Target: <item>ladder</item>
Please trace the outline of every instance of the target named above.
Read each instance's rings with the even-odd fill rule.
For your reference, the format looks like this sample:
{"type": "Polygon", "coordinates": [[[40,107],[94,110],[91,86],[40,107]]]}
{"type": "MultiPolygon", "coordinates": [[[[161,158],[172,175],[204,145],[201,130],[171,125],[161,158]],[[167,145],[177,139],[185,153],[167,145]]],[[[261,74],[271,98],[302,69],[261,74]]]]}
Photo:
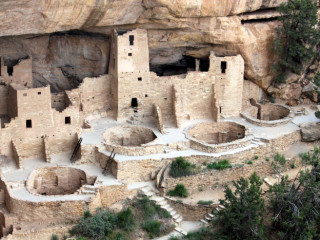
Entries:
{"type": "Polygon", "coordinates": [[[83,139],[81,138],[79,138],[79,140],[74,150],[70,159],[70,160],[72,163],[75,162],[75,158],[78,151],[81,145],[81,143],[83,139]]]}
{"type": "Polygon", "coordinates": [[[116,154],[115,152],[114,154],[114,149],[113,149],[107,161],[102,173],[104,174],[102,175],[106,175],[110,166],[111,166],[112,161],[113,161],[116,154]]]}

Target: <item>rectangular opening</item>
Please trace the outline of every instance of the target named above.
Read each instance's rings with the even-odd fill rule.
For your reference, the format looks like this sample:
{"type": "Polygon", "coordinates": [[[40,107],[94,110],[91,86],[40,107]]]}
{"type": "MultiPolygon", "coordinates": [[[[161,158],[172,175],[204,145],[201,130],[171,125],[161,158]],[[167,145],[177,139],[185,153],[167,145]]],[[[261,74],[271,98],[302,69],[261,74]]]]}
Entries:
{"type": "Polygon", "coordinates": [[[137,98],[132,98],[131,103],[131,107],[133,108],[138,107],[138,102],[137,98]]]}
{"type": "Polygon", "coordinates": [[[128,56],[132,56],[132,53],[128,53],[128,56]]]}
{"type": "Polygon", "coordinates": [[[7,66],[7,72],[9,76],[12,76],[13,72],[13,66],[7,66]]]}
{"type": "Polygon", "coordinates": [[[23,93],[23,96],[27,96],[27,93],[23,93]]]}
{"type": "Polygon", "coordinates": [[[32,120],[26,120],[26,128],[32,128],[32,120]]]}
{"type": "Polygon", "coordinates": [[[138,77],[138,81],[142,81],[142,77],[138,77]]]}
{"type": "Polygon", "coordinates": [[[164,100],[167,100],[167,97],[164,97],[164,100]]]}
{"type": "Polygon", "coordinates": [[[227,62],[226,61],[222,61],[221,64],[221,73],[225,74],[226,72],[227,66],[227,62]]]}
{"type": "Polygon", "coordinates": [[[66,118],[65,116],[65,124],[71,124],[71,117],[67,116],[66,118]]]}
{"type": "Polygon", "coordinates": [[[129,35],[129,41],[131,46],[135,45],[134,44],[134,36],[133,35],[129,35]]]}
{"type": "Polygon", "coordinates": [[[41,95],[41,92],[38,92],[38,95],[41,95]]]}
{"type": "Polygon", "coordinates": [[[222,107],[219,107],[219,113],[222,113],[222,107]]]}
{"type": "Polygon", "coordinates": [[[145,93],[145,97],[148,97],[147,93],[146,95],[145,93]]]}

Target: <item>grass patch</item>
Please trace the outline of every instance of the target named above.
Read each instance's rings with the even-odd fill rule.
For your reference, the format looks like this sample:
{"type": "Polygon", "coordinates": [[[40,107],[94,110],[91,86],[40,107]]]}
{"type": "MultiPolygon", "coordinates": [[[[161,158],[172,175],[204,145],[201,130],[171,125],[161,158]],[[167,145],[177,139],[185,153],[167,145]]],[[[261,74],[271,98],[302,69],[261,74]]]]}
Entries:
{"type": "Polygon", "coordinates": [[[254,157],[254,161],[255,160],[259,159],[259,156],[255,155],[254,157]]]}
{"type": "Polygon", "coordinates": [[[210,169],[222,170],[225,169],[230,168],[232,167],[228,160],[226,159],[222,160],[219,160],[221,161],[211,163],[207,165],[207,168],[210,169]]]}
{"type": "Polygon", "coordinates": [[[254,161],[250,160],[246,162],[248,163],[246,164],[252,165],[254,163],[252,162],[254,161]]]}
{"type": "Polygon", "coordinates": [[[57,235],[53,234],[51,238],[51,240],[59,240],[59,237],[57,235]]]}
{"type": "Polygon", "coordinates": [[[175,196],[182,197],[184,198],[189,196],[189,194],[186,188],[183,184],[177,184],[175,188],[174,189],[169,191],[168,194],[170,196],[175,196]]]}
{"type": "Polygon", "coordinates": [[[201,200],[200,200],[199,200],[197,204],[200,205],[210,205],[214,202],[210,200],[209,201],[201,200]]]}
{"type": "Polygon", "coordinates": [[[196,166],[187,161],[183,158],[181,157],[177,157],[171,164],[169,174],[171,177],[176,178],[180,177],[187,176],[194,174],[196,166]]]}
{"type": "Polygon", "coordinates": [[[268,162],[271,160],[269,159],[271,158],[267,157],[264,159],[268,162]]]}
{"type": "Polygon", "coordinates": [[[157,220],[147,220],[146,222],[141,225],[141,226],[144,230],[148,232],[151,238],[155,236],[159,236],[160,234],[161,226],[161,222],[157,220]]]}
{"type": "Polygon", "coordinates": [[[135,219],[132,210],[130,208],[126,208],[128,209],[122,211],[117,214],[117,226],[120,228],[125,230],[126,231],[130,231],[134,229],[135,225],[135,219]]]}

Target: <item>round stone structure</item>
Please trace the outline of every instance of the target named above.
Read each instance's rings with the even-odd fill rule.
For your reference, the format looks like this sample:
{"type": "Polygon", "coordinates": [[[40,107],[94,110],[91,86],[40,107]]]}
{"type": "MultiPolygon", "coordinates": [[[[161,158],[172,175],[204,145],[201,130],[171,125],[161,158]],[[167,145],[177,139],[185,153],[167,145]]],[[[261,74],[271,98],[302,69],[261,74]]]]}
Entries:
{"type": "Polygon", "coordinates": [[[253,137],[251,136],[247,136],[249,130],[244,126],[234,122],[204,122],[192,126],[186,129],[185,132],[186,137],[190,140],[190,147],[196,150],[212,153],[219,152],[224,152],[230,150],[250,144],[250,142],[253,137]]]}
{"type": "Polygon", "coordinates": [[[113,151],[118,154],[134,156],[139,156],[163,152],[164,146],[155,144],[154,142],[157,138],[152,129],[145,127],[137,126],[123,125],[121,126],[111,127],[104,132],[103,137],[105,142],[105,146],[108,151],[113,151]]]}
{"type": "Polygon", "coordinates": [[[75,193],[83,185],[87,183],[87,176],[85,172],[79,169],[70,167],[42,167],[44,168],[39,168],[32,171],[27,181],[27,188],[29,192],[38,195],[66,195],[75,193]]]}
{"type": "Polygon", "coordinates": [[[241,116],[245,118],[248,122],[252,123],[258,126],[264,126],[269,127],[282,125],[289,123],[294,116],[294,114],[290,108],[284,105],[276,104],[258,104],[254,101],[251,101],[252,106],[247,109],[241,113],[241,116]]]}

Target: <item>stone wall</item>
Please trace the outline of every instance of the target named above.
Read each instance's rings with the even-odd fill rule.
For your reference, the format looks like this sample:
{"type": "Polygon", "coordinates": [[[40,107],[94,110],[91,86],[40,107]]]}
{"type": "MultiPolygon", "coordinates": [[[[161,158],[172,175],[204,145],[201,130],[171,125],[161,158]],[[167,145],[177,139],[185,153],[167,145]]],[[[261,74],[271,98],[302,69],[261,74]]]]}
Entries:
{"type": "Polygon", "coordinates": [[[208,206],[200,205],[192,205],[181,202],[177,202],[176,200],[166,197],[166,199],[168,202],[170,206],[172,206],[173,209],[182,216],[185,221],[199,221],[199,219],[203,219],[206,214],[211,213],[212,209],[216,206],[212,205],[208,206]]]}
{"type": "Polygon", "coordinates": [[[154,111],[155,117],[155,121],[157,128],[158,129],[160,133],[164,134],[164,127],[162,115],[162,112],[159,106],[155,104],[154,105],[154,111]]]}
{"type": "Polygon", "coordinates": [[[9,87],[5,86],[0,85],[0,118],[2,114],[3,115],[7,115],[8,114],[7,109],[8,93],[8,88],[9,87]]]}
{"type": "Polygon", "coordinates": [[[99,188],[99,192],[101,201],[101,206],[103,207],[107,207],[119,201],[125,200],[125,199],[135,195],[136,194],[136,190],[129,190],[127,189],[127,185],[113,185],[111,186],[104,186],[99,188]]]}

